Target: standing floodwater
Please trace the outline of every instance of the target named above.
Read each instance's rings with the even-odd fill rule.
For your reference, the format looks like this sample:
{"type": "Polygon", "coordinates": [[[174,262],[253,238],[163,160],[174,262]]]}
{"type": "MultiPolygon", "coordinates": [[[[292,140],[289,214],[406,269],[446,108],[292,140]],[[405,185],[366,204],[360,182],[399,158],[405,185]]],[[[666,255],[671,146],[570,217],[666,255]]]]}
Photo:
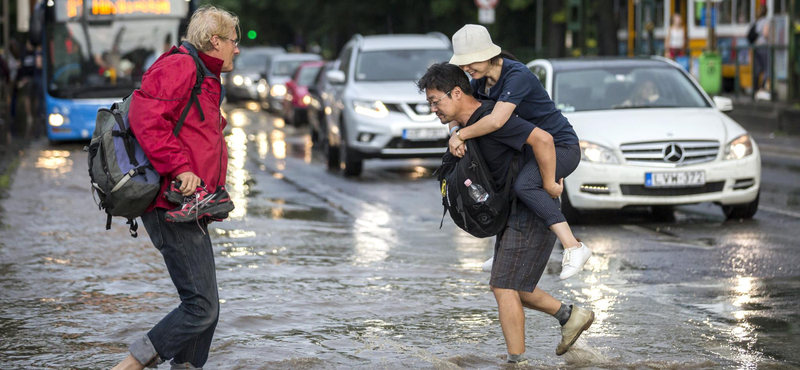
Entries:
{"type": "MultiPolygon", "coordinates": [[[[504,369],[505,347],[488,278],[479,266],[492,254],[493,239],[475,239],[447,222],[440,231],[441,197],[433,172],[439,159],[366,162],[363,176],[355,180],[327,170],[306,134],[256,109],[228,107],[229,191],[236,205],[229,221],[209,225],[215,247],[221,310],[207,369],[504,369]]],[[[590,242],[595,253],[582,274],[559,282],[561,249],[558,245],[539,285],[559,299],[591,308],[597,319],[572,350],[560,358],[554,354],[560,335],[556,321],[539,313],[526,315],[527,352],[534,361],[522,368],[545,369],[579,367],[595,369],[800,369],[800,354],[796,351],[800,310],[800,251],[795,240],[800,221],[798,205],[772,203],[766,195],[764,205],[782,213],[760,210],[753,221],[725,221],[716,205],[679,207],[674,221],[660,222],[639,211],[601,213],[574,227],[575,235],[590,242]]],[[[128,344],[179,303],[161,257],[144,234],[133,240],[122,220],[115,220],[111,230],[106,232],[104,215],[91,200],[83,143],[49,146],[41,141],[26,151],[2,207],[0,233],[0,370],[109,368],[123,357],[128,344]]],[[[773,162],[765,155],[765,192],[772,177],[797,185],[797,173],[782,158],[773,162]]]]}

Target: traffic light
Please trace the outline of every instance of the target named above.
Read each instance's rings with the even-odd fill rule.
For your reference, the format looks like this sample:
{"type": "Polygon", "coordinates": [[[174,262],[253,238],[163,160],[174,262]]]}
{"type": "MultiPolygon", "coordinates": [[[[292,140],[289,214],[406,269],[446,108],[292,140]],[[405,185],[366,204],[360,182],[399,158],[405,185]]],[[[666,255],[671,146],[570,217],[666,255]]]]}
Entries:
{"type": "Polygon", "coordinates": [[[252,40],[256,39],[257,35],[256,31],[254,30],[249,30],[247,33],[247,37],[252,40]]]}

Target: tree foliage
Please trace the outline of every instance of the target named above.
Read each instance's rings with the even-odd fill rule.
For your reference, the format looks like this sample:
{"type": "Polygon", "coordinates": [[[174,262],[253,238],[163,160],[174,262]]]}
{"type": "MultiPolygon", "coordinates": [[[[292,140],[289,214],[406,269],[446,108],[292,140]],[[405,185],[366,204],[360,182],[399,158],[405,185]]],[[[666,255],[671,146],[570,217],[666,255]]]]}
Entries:
{"type": "MultiPolygon", "coordinates": [[[[375,0],[371,1],[355,0],[200,0],[201,4],[208,3],[226,8],[240,17],[243,34],[250,30],[256,31],[258,39],[250,40],[243,36],[242,45],[280,45],[288,48],[294,46],[306,51],[311,45],[319,45],[327,58],[335,57],[341,47],[356,33],[364,35],[395,33],[416,33],[441,32],[449,37],[465,24],[478,22],[478,10],[473,0],[375,0]]],[[[488,26],[494,42],[524,60],[535,56],[536,10],[537,0],[500,0],[496,10],[496,23],[488,26]]],[[[563,28],[558,25],[553,30],[550,24],[553,13],[563,12],[563,1],[545,0],[545,13],[544,43],[553,43],[563,39],[563,28]],[[555,32],[555,37],[547,37],[550,32],[555,32]]],[[[563,54],[563,46],[549,49],[563,54]]]]}

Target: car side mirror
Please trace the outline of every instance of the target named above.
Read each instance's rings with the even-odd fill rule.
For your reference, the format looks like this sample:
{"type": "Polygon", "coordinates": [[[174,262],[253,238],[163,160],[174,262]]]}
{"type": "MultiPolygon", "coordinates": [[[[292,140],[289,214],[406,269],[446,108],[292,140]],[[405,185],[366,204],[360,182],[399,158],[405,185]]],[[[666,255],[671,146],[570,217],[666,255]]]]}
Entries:
{"type": "Polygon", "coordinates": [[[713,96],[713,100],[718,110],[719,110],[723,112],[728,112],[733,110],[733,103],[732,99],[725,97],[717,96],[713,96]]]}
{"type": "Polygon", "coordinates": [[[341,84],[345,83],[346,79],[346,77],[343,71],[337,70],[331,70],[326,73],[326,76],[331,84],[341,84]]]}

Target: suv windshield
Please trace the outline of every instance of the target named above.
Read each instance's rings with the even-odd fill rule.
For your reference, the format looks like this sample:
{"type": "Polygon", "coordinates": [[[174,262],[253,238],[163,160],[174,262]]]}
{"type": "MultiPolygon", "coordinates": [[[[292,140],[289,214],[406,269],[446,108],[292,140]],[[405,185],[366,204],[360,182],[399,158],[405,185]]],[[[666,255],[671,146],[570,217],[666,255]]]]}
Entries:
{"type": "Polygon", "coordinates": [[[47,89],[53,96],[65,98],[96,98],[113,96],[120,97],[127,95],[141,84],[142,75],[162,53],[166,52],[177,38],[179,19],[131,19],[98,24],[73,22],[50,23],[47,27],[46,38],[47,56],[47,89]]]}
{"type": "Polygon", "coordinates": [[[303,86],[308,86],[314,83],[314,81],[319,73],[321,66],[311,66],[300,69],[297,81],[298,85],[303,86]]]}
{"type": "Polygon", "coordinates": [[[284,61],[278,61],[273,64],[272,69],[272,74],[275,76],[280,76],[291,77],[300,65],[301,64],[309,60],[286,60],[284,61]]]}
{"type": "Polygon", "coordinates": [[[675,68],[667,67],[622,67],[618,68],[591,69],[566,71],[555,74],[553,93],[555,102],[558,108],[565,112],[619,109],[680,107],[709,107],[707,101],[685,75],[675,68]]]}
{"type": "Polygon", "coordinates": [[[394,50],[363,52],[359,54],[355,70],[355,80],[360,81],[401,81],[408,80],[417,81],[423,76],[429,66],[435,63],[446,62],[452,57],[452,51],[446,50],[394,50]]]}
{"type": "Polygon", "coordinates": [[[258,68],[266,69],[266,64],[269,54],[265,53],[251,52],[247,52],[235,57],[235,68],[238,69],[260,69],[258,68]]]}

